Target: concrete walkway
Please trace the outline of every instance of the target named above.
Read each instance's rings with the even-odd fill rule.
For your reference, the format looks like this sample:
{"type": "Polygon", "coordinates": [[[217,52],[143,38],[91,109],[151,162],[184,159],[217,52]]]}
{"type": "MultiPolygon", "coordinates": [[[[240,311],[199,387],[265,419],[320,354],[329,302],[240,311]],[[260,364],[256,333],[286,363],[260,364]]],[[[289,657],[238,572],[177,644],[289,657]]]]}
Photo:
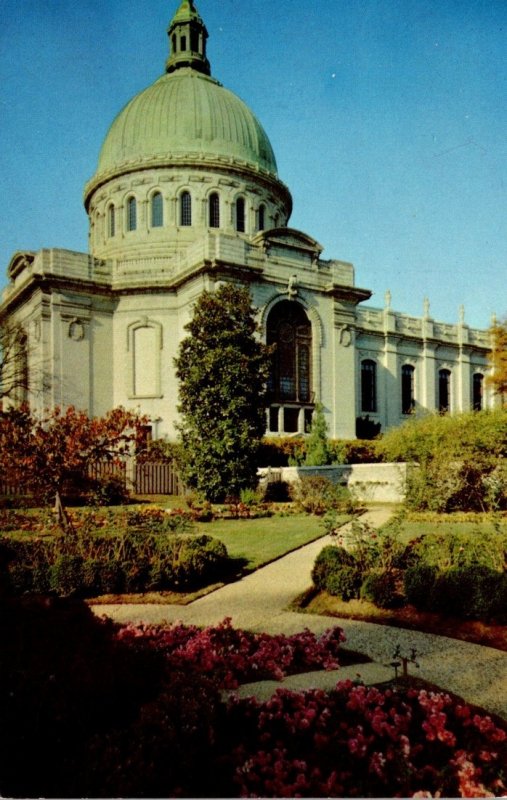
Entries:
{"type": "MultiPolygon", "coordinates": [[[[444,637],[370,623],[288,611],[291,601],[311,586],[311,572],[315,558],[330,538],[324,537],[293,552],[238,581],[209,594],[187,606],[150,605],[103,605],[93,607],[96,614],[110,617],[119,622],[142,622],[154,624],[177,621],[205,626],[219,623],[226,617],[230,617],[234,626],[256,631],[291,634],[308,628],[317,634],[337,624],[344,630],[346,637],[345,648],[368,655],[375,664],[363,664],[333,672],[314,672],[288,678],[282,683],[268,681],[254,687],[243,687],[242,692],[265,697],[281,686],[300,689],[313,687],[330,688],[339,680],[359,675],[367,683],[375,683],[393,678],[393,670],[389,665],[397,646],[408,656],[413,647],[417,652],[418,669],[410,664],[409,672],[463,697],[467,701],[507,719],[507,653],[498,650],[444,637]]],[[[392,513],[388,505],[370,508],[362,517],[363,521],[377,528],[388,520],[392,513]]]]}

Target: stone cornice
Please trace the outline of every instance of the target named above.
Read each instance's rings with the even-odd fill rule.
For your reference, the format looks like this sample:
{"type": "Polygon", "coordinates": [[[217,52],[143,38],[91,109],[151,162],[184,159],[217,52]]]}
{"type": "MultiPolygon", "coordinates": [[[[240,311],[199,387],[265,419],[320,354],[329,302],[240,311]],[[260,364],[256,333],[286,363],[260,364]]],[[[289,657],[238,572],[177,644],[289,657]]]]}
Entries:
{"type": "Polygon", "coordinates": [[[238,175],[243,179],[252,179],[256,182],[262,181],[286,206],[289,217],[292,210],[292,196],[287,186],[273,173],[260,167],[254,167],[249,163],[233,157],[214,157],[193,152],[183,154],[172,154],[128,161],[118,166],[94,176],[85,186],[84,193],[84,203],[86,211],[88,211],[92,195],[102,186],[114,179],[125,175],[157,168],[188,168],[198,170],[206,169],[219,171],[229,175],[233,173],[238,175]]]}

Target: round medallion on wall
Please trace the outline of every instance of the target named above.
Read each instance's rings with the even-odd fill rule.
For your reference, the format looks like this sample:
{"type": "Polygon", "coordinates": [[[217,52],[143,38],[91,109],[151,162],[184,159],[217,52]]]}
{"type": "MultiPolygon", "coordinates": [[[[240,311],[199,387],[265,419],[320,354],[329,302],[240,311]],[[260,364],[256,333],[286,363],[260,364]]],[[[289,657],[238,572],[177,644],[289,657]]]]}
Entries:
{"type": "Polygon", "coordinates": [[[68,335],[72,340],[77,341],[81,341],[84,337],[84,327],[81,321],[75,318],[69,323],[68,335]]]}

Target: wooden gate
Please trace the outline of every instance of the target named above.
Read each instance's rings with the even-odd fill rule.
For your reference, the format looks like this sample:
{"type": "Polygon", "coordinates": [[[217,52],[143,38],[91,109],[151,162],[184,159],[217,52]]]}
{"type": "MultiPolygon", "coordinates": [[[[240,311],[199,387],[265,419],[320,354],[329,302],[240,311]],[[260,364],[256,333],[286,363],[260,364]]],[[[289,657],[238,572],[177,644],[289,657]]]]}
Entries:
{"type": "Polygon", "coordinates": [[[136,463],[134,470],[134,490],[136,494],[145,495],[163,494],[170,495],[180,495],[184,494],[185,489],[184,485],[179,476],[175,463],[153,462],[136,463]]]}

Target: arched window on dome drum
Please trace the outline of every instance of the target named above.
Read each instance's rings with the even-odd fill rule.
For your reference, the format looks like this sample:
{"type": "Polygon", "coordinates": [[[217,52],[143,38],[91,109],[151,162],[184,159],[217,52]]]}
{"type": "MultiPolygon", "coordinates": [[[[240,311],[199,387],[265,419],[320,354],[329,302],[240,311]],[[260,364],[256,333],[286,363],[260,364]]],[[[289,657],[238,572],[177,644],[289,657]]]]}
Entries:
{"type": "Polygon", "coordinates": [[[137,227],[137,205],[135,197],[130,197],[127,202],[127,231],[135,231],[137,227]]]}
{"type": "Polygon", "coordinates": [[[151,202],[151,223],[152,227],[163,227],[163,198],[161,192],[157,192],[152,195],[151,202]]]}
{"type": "Polygon", "coordinates": [[[258,222],[257,227],[258,231],[263,231],[265,228],[265,208],[264,204],[259,205],[258,214],[258,222]]]}
{"type": "Polygon", "coordinates": [[[377,384],[376,374],[377,364],[372,360],[366,359],[361,362],[361,408],[362,412],[373,413],[377,411],[377,391],[376,382],[377,384]]]}
{"type": "Polygon", "coordinates": [[[236,230],[239,232],[245,232],[245,202],[244,198],[238,198],[236,201],[236,230]]]}
{"type": "Polygon", "coordinates": [[[172,40],[172,50],[174,54],[177,50],[177,36],[174,34],[173,33],[172,40]]]}
{"type": "Polygon", "coordinates": [[[402,366],[401,377],[401,390],[402,414],[408,415],[412,413],[415,407],[414,388],[414,379],[415,369],[412,365],[406,364],[402,366]]]}
{"type": "Polygon", "coordinates": [[[209,227],[216,228],[220,228],[220,201],[218,193],[212,193],[209,198],[209,227]]]}
{"type": "Polygon", "coordinates": [[[312,367],[311,352],[312,338],[311,325],[303,308],[299,303],[292,301],[281,301],[273,309],[269,315],[267,323],[267,343],[275,345],[271,375],[268,383],[268,387],[272,402],[289,402],[306,403],[311,402],[311,383],[312,367]]]}
{"type": "Polygon", "coordinates": [[[180,43],[180,48],[182,52],[185,52],[187,49],[187,41],[186,36],[181,36],[180,43]]]}
{"type": "Polygon", "coordinates": [[[116,229],[115,208],[112,204],[108,207],[107,216],[107,228],[109,237],[114,237],[116,233],[116,229]]]}
{"type": "Polygon", "coordinates": [[[440,369],[438,375],[438,408],[440,413],[446,413],[450,411],[451,399],[451,372],[447,369],[440,369]]]}
{"type": "Polygon", "coordinates": [[[191,226],[192,222],[192,208],[191,197],[190,192],[186,191],[181,194],[180,201],[180,226],[191,226]]]}
{"type": "Polygon", "coordinates": [[[483,374],[479,373],[475,373],[473,376],[472,385],[472,407],[474,411],[481,411],[483,408],[483,386],[484,378],[483,374]]]}

